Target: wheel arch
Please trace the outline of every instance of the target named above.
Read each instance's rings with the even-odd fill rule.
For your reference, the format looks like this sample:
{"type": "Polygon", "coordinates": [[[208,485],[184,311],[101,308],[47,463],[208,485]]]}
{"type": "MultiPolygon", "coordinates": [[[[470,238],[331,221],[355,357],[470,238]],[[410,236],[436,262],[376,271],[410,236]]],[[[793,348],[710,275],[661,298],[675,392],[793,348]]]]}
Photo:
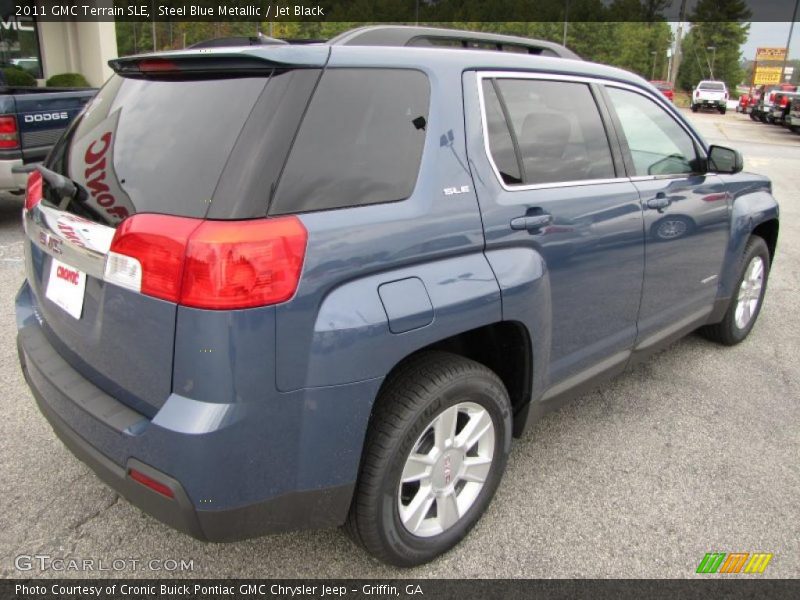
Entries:
{"type": "Polygon", "coordinates": [[[437,341],[415,350],[398,361],[388,373],[376,397],[376,406],[383,389],[394,373],[409,361],[428,351],[443,351],[470,359],[485,366],[497,374],[505,386],[511,402],[513,412],[514,434],[517,438],[522,432],[532,391],[534,358],[531,335],[524,323],[517,321],[500,321],[469,330],[437,341]]]}
{"type": "Polygon", "coordinates": [[[762,222],[755,226],[750,234],[763,238],[766,243],[769,250],[770,260],[770,265],[773,262],[777,245],[778,234],[779,230],[779,221],[776,217],[762,222]]]}

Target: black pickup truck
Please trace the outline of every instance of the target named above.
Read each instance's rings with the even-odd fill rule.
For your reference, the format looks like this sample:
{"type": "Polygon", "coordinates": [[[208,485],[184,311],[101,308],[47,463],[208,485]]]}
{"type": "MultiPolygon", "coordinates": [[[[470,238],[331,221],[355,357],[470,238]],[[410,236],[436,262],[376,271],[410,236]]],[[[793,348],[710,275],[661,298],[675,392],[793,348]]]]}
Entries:
{"type": "Polygon", "coordinates": [[[25,165],[42,161],[69,124],[97,92],[94,88],[67,89],[63,88],[0,87],[0,196],[21,195],[24,191],[27,175],[19,170],[25,165]]]}

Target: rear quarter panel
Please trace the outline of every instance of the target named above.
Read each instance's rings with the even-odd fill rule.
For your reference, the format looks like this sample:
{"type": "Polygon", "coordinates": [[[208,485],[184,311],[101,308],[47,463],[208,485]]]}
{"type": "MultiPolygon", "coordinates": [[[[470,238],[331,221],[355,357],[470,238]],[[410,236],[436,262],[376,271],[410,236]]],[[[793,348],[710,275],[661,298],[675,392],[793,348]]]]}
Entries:
{"type": "MultiPolygon", "coordinates": [[[[386,375],[388,371],[408,354],[435,341],[501,319],[500,295],[496,280],[483,253],[483,231],[464,146],[464,124],[460,68],[426,68],[411,49],[388,61],[384,53],[379,64],[371,64],[366,54],[350,52],[339,54],[334,46],[329,67],[372,66],[419,69],[428,75],[431,99],[424,150],[415,190],[407,200],[383,204],[310,213],[300,215],[310,237],[301,281],[294,299],[276,308],[276,384],[280,391],[347,383],[386,375]],[[402,305],[404,298],[381,298],[380,286],[409,278],[419,278],[431,303],[425,302],[422,294],[407,299],[409,308],[402,322],[418,324],[410,330],[404,325],[390,327],[385,303],[402,305]],[[444,188],[467,188],[463,194],[444,194],[444,188]]],[[[396,286],[390,293],[402,293],[403,286],[396,286]]]]}

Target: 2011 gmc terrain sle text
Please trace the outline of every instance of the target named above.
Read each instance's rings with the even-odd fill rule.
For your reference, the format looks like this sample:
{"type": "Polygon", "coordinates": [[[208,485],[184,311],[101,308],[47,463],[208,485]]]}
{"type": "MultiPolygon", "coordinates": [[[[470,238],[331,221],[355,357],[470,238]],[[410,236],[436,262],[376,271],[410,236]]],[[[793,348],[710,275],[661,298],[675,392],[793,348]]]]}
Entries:
{"type": "Polygon", "coordinates": [[[484,513],[502,476],[513,437],[545,412],[695,329],[729,346],[745,340],[759,314],[777,241],[779,212],[767,178],[743,172],[741,154],[725,147],[708,146],[655,87],[625,71],[581,61],[566,48],[536,40],[422,28],[367,27],[344,34],[326,44],[212,48],[112,60],[115,73],[29,180],[24,214],[27,279],[17,296],[18,348],[23,371],[42,412],[66,445],[125,498],[165,523],[201,539],[222,541],[299,528],[344,525],[352,538],[381,560],[404,567],[428,561],[457,544],[484,513]],[[467,51],[430,46],[439,39],[490,40],[500,51],[467,51]]]}

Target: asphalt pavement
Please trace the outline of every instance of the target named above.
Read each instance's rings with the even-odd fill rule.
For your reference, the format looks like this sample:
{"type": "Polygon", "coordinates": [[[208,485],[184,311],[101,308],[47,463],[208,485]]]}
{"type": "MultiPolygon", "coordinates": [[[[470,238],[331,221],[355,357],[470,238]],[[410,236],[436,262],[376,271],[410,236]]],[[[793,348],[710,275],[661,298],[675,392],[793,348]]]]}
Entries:
{"type": "Polygon", "coordinates": [[[153,577],[167,574],[209,577],[691,577],[706,552],[768,552],[774,555],[762,577],[796,577],[800,576],[800,221],[800,135],[731,112],[723,116],[716,113],[686,114],[710,142],[738,147],[744,153],[746,169],[771,177],[781,208],[781,231],[764,307],[750,339],[734,348],[719,347],[693,334],[612,382],[543,419],[516,442],[501,486],[487,513],[466,540],[447,555],[427,565],[404,572],[378,563],[352,544],[339,529],[270,536],[238,543],[207,544],[171,530],[119,498],[66,450],[39,413],[21,375],[16,355],[13,299],[23,278],[20,203],[0,202],[0,379],[3,391],[0,410],[0,577],[93,576],[153,577]],[[91,572],[53,570],[70,565],[58,559],[94,560],[91,572]],[[193,569],[175,570],[182,560],[193,569]]]}

